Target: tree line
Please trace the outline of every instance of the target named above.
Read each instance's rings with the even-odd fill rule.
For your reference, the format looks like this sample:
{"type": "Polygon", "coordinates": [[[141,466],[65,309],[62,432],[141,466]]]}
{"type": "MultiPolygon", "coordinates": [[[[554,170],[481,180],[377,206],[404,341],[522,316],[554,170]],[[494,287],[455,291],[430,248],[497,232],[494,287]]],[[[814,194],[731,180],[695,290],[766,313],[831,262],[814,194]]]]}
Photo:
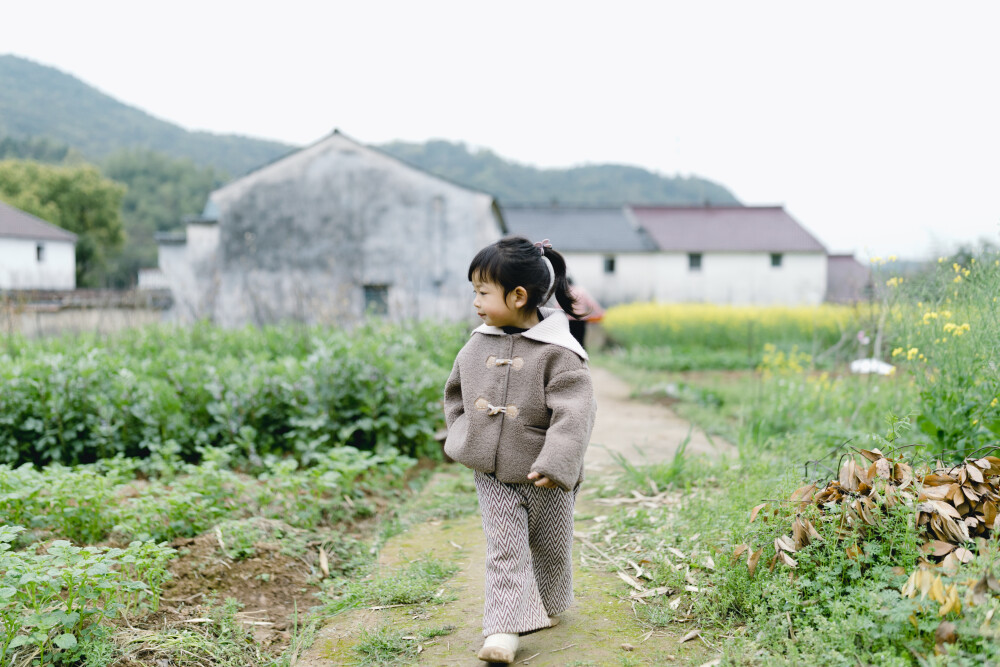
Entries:
{"type": "Polygon", "coordinates": [[[97,164],[88,164],[76,150],[47,139],[14,139],[0,138],[0,200],[54,224],[77,235],[77,286],[127,288],[135,286],[139,269],[157,265],[156,232],[177,231],[186,216],[200,214],[210,192],[226,181],[226,175],[210,167],[199,167],[190,160],[173,158],[147,149],[119,150],[97,164]]]}

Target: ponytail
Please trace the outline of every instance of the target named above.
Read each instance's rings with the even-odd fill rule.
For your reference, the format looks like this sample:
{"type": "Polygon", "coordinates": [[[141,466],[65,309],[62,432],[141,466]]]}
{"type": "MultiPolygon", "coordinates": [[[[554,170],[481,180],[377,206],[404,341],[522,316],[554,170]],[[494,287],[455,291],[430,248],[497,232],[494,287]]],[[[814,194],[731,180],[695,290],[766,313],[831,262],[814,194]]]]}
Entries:
{"type": "Polygon", "coordinates": [[[568,279],[565,260],[561,254],[549,246],[543,248],[543,256],[550,262],[554,276],[551,296],[555,298],[561,309],[569,316],[580,320],[586,313],[577,313],[576,308],[576,303],[571,291],[571,287],[568,279]]]}

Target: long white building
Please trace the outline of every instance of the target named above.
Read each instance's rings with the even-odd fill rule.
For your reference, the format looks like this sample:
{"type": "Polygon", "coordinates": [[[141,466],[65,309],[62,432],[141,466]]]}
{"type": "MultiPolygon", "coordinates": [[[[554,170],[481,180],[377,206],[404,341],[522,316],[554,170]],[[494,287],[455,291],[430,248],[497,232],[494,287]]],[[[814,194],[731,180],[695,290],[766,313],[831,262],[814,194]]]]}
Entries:
{"type": "Polygon", "coordinates": [[[533,239],[550,238],[555,248],[565,254],[571,277],[605,305],[634,301],[697,302],[725,304],[819,304],[826,298],[828,287],[828,260],[826,248],[780,206],[720,206],[522,207],[504,207],[504,217],[510,231],[533,239]]]}

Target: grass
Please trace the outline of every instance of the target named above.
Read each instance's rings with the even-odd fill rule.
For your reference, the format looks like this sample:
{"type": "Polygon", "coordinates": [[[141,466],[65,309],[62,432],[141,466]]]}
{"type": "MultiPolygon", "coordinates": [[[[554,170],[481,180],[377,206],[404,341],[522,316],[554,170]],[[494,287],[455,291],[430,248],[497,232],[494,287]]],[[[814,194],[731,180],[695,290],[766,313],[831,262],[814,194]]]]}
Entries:
{"type": "Polygon", "coordinates": [[[409,564],[405,569],[382,576],[375,576],[358,581],[336,581],[325,591],[327,613],[334,614],[361,606],[413,605],[427,603],[441,603],[455,599],[454,594],[444,589],[442,585],[458,571],[458,566],[430,557],[426,557],[409,564]]]}
{"type": "MultiPolygon", "coordinates": [[[[674,489],[662,507],[625,507],[612,514],[592,539],[620,558],[643,564],[647,587],[666,586],[674,592],[637,607],[636,614],[650,629],[696,623],[710,641],[722,640],[727,664],[910,665],[921,655],[924,664],[979,664],[997,662],[1000,652],[982,629],[987,608],[968,610],[965,617],[948,617],[962,629],[957,645],[935,649],[933,636],[941,618],[916,601],[902,597],[898,592],[920,556],[911,510],[891,514],[875,532],[852,536],[825,534],[825,541],[797,553],[798,569],[766,568],[774,538],[789,531],[794,510],[777,502],[777,516],[766,515],[749,524],[749,509],[767,499],[784,499],[802,483],[807,460],[822,459],[833,469],[845,442],[858,447],[876,446],[872,433],[882,431],[890,408],[915,397],[907,378],[833,378],[805,373],[778,373],[767,376],[700,373],[681,374],[632,368],[627,374],[638,396],[658,396],[649,389],[673,384],[687,389],[672,392],[671,407],[707,428],[720,421],[739,450],[738,458],[718,461],[693,460],[682,454],[660,466],[644,466],[623,459],[616,492],[626,497],[634,491],[650,495],[652,478],[658,489],[674,489]],[[750,577],[744,559],[734,564],[728,556],[741,541],[766,548],[757,573],[750,577]],[[859,548],[853,556],[846,550],[853,543],[859,548]],[[685,590],[694,583],[699,593],[685,590]]],[[[920,433],[902,431],[899,442],[923,441],[920,433]]],[[[827,475],[814,464],[808,473],[815,478],[827,475]]],[[[954,579],[959,586],[971,571],[954,579]]],[[[616,360],[598,360],[615,368],[616,360]]]]}
{"type": "Polygon", "coordinates": [[[358,643],[351,649],[359,656],[361,665],[395,665],[405,659],[415,657],[418,653],[418,647],[420,642],[449,634],[455,630],[452,626],[445,626],[438,628],[433,628],[409,634],[403,630],[386,625],[381,625],[373,629],[362,629],[358,643]]]}
{"type": "Polygon", "coordinates": [[[394,665],[403,658],[416,656],[416,643],[412,640],[404,639],[404,631],[383,625],[373,629],[363,629],[358,642],[353,648],[354,652],[358,654],[362,665],[394,665]]]}

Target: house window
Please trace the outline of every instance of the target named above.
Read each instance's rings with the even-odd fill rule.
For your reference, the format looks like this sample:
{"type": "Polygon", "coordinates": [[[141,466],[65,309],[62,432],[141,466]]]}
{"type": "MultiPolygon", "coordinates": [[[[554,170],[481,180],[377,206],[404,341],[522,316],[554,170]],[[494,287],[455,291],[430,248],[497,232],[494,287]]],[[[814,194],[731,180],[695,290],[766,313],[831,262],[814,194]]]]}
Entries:
{"type": "Polygon", "coordinates": [[[702,253],[688,253],[689,267],[689,271],[700,271],[702,267],[702,253]]]}
{"type": "Polygon", "coordinates": [[[781,267],[782,265],[783,256],[782,253],[771,253],[770,257],[771,259],[771,267],[781,267]]]}
{"type": "Polygon", "coordinates": [[[45,257],[45,245],[39,242],[36,246],[36,257],[38,262],[43,262],[45,257]]]}
{"type": "Polygon", "coordinates": [[[384,316],[388,315],[388,285],[364,285],[365,312],[372,315],[380,316],[384,316]]]}
{"type": "Polygon", "coordinates": [[[604,261],[604,273],[610,274],[615,272],[615,256],[605,256],[604,261]]]}

